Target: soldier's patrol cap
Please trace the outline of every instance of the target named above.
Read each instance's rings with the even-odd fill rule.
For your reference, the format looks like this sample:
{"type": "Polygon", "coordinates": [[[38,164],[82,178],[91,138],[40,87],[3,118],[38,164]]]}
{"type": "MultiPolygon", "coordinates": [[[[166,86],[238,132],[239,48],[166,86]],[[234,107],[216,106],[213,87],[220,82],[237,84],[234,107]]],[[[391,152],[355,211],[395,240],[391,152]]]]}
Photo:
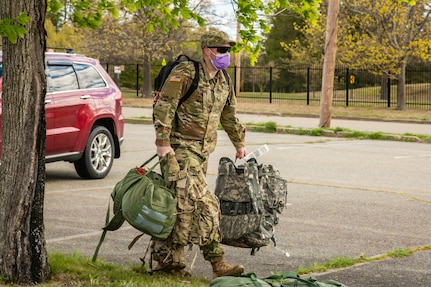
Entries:
{"type": "Polygon", "coordinates": [[[202,48],[212,46],[221,46],[225,44],[230,44],[228,45],[233,46],[237,43],[229,38],[228,34],[223,31],[215,30],[216,29],[212,29],[207,32],[201,36],[201,46],[202,48]]]}

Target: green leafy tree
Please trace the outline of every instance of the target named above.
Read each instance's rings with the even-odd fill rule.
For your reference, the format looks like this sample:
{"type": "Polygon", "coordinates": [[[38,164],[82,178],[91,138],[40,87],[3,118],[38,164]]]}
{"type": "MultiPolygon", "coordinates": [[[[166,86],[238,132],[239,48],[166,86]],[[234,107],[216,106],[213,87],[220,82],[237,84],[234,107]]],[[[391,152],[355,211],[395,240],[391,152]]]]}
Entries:
{"type": "Polygon", "coordinates": [[[406,101],[405,96],[405,70],[408,63],[417,57],[426,60],[431,60],[429,49],[431,45],[431,24],[430,20],[431,8],[428,1],[421,0],[415,1],[414,5],[394,0],[382,0],[377,2],[368,0],[353,0],[345,3],[344,9],[346,13],[343,23],[345,30],[342,37],[340,48],[343,52],[340,61],[347,64],[353,68],[367,68],[390,78],[397,80],[397,110],[404,110],[406,101]]]}
{"type": "Polygon", "coordinates": [[[74,49],[74,51],[80,53],[79,48],[75,44],[84,42],[84,36],[82,33],[78,33],[77,29],[70,25],[64,25],[60,28],[57,28],[48,18],[45,22],[45,26],[46,34],[47,35],[46,40],[47,48],[52,50],[64,52],[64,48],[70,49],[74,49]]]}
{"type": "MultiPolygon", "coordinates": [[[[405,109],[405,66],[414,59],[430,60],[429,52],[430,42],[430,23],[429,18],[430,8],[427,1],[414,1],[392,0],[379,1],[365,0],[343,1],[340,6],[337,57],[338,64],[345,64],[352,68],[372,70],[376,73],[383,75],[383,79],[390,77],[397,80],[397,109],[401,110],[405,109]]],[[[307,25],[301,28],[305,39],[282,44],[284,48],[292,54],[292,62],[306,64],[321,63],[325,54],[324,48],[324,38],[326,26],[326,11],[328,1],[323,1],[321,6],[322,16],[313,26],[307,20],[307,25]]],[[[331,104],[329,102],[325,122],[330,119],[331,104]]],[[[382,94],[387,84],[382,80],[382,94]]],[[[322,92],[322,99],[328,97],[322,92]]]]}
{"type": "Polygon", "coordinates": [[[266,38],[264,43],[265,51],[265,61],[273,61],[277,66],[281,66],[284,64],[290,64],[295,52],[294,50],[286,49],[284,48],[286,43],[298,42],[297,43],[303,42],[304,34],[301,30],[301,27],[304,27],[304,23],[305,19],[299,15],[286,10],[282,10],[273,17],[272,16],[271,23],[272,27],[266,38]]]}
{"type": "Polygon", "coordinates": [[[97,58],[103,63],[108,63],[115,64],[129,62],[133,63],[138,61],[138,55],[140,51],[140,45],[138,38],[142,36],[146,31],[140,31],[131,21],[115,18],[110,15],[103,17],[103,21],[98,29],[89,29],[91,28],[79,29],[84,36],[85,40],[77,43],[78,50],[86,55],[97,58]]]}
{"type": "Polygon", "coordinates": [[[169,61],[179,54],[183,52],[185,47],[184,43],[194,43],[193,53],[187,53],[189,56],[195,54],[197,50],[197,36],[192,40],[190,34],[196,35],[197,34],[188,32],[196,29],[189,20],[179,19],[178,23],[178,27],[171,25],[168,30],[164,32],[161,28],[157,26],[148,31],[148,28],[152,26],[151,19],[148,18],[145,8],[134,11],[133,24],[141,33],[135,33],[136,38],[134,42],[138,45],[140,53],[139,55],[140,61],[138,62],[143,63],[143,97],[152,97],[152,86],[151,67],[154,61],[161,63],[163,59],[169,61]]]}
{"type": "Polygon", "coordinates": [[[236,13],[237,21],[241,24],[241,28],[239,32],[240,38],[244,41],[237,45],[237,50],[243,49],[250,57],[251,64],[254,65],[263,46],[264,38],[257,33],[261,31],[265,34],[269,33],[271,28],[271,22],[267,21],[277,13],[281,9],[285,8],[292,12],[302,16],[313,23],[318,20],[319,12],[318,8],[321,0],[291,0],[269,1],[257,0],[253,1],[245,0],[240,0],[236,3],[237,7],[236,13]]]}
{"type": "Polygon", "coordinates": [[[325,39],[325,30],[326,28],[328,1],[324,0],[320,6],[321,16],[315,21],[311,21],[308,19],[304,19],[300,22],[294,22],[293,26],[299,36],[293,39],[286,39],[279,44],[289,57],[284,59],[285,63],[291,66],[296,66],[300,67],[307,66],[315,66],[320,65],[323,63],[325,39]]]}
{"type": "MultiPolygon", "coordinates": [[[[266,38],[265,43],[264,62],[270,61],[271,65],[278,68],[286,68],[281,72],[273,74],[273,89],[289,92],[300,91],[306,89],[302,85],[304,77],[306,77],[303,67],[311,66],[322,62],[323,49],[318,46],[323,46],[324,37],[318,36],[317,32],[310,36],[312,32],[319,30],[319,24],[323,15],[311,26],[306,25],[309,21],[301,15],[283,9],[272,18],[272,27],[266,38]],[[314,43],[320,40],[319,44],[314,43]],[[300,69],[291,69],[296,67],[300,69]]],[[[321,8],[322,14],[327,10],[321,8]]]]}

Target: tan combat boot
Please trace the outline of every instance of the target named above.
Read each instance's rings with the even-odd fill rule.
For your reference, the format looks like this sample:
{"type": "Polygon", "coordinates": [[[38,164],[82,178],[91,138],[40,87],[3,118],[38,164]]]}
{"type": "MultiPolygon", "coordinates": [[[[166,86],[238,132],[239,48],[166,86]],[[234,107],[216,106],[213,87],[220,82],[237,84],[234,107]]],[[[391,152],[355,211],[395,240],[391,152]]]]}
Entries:
{"type": "Polygon", "coordinates": [[[189,271],[185,270],[186,264],[184,254],[184,249],[185,248],[181,247],[177,249],[172,251],[172,253],[162,260],[157,260],[157,265],[155,269],[153,271],[158,272],[156,271],[161,271],[175,276],[184,277],[191,277],[191,273],[189,271]]]}
{"type": "Polygon", "coordinates": [[[222,276],[240,276],[244,271],[244,266],[240,265],[233,266],[229,264],[223,259],[220,260],[212,263],[213,273],[213,278],[219,277],[222,276]]]}

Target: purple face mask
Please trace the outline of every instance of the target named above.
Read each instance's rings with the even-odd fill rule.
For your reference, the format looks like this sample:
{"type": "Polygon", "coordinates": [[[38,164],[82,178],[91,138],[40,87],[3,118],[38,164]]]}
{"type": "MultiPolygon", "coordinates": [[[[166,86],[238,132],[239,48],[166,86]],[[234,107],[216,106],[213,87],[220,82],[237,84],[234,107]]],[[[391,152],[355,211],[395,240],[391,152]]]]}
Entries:
{"type": "Polygon", "coordinates": [[[215,54],[210,50],[211,54],[212,52],[216,57],[216,59],[215,60],[211,60],[212,65],[217,69],[220,70],[226,69],[230,64],[230,56],[229,52],[228,52],[224,54],[215,54]]]}

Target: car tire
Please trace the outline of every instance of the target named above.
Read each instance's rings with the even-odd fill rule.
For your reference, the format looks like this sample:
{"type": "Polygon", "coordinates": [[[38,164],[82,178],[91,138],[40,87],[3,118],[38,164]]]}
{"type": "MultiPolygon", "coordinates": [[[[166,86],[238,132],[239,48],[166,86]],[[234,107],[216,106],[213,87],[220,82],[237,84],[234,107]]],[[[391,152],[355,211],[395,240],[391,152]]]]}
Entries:
{"type": "Polygon", "coordinates": [[[102,126],[97,126],[92,131],[87,141],[86,147],[81,159],[74,163],[75,169],[79,176],[86,179],[102,179],[108,174],[113,164],[114,156],[114,146],[115,144],[112,136],[109,130],[102,126]]]}

